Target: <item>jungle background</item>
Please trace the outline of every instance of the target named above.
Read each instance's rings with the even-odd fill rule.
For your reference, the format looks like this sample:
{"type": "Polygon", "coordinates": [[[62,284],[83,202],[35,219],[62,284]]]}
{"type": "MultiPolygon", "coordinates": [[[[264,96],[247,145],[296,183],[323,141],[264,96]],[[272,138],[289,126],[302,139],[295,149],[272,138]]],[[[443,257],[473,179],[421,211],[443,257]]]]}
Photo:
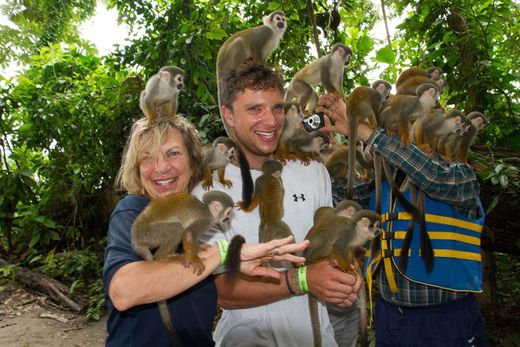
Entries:
{"type": "MultiPolygon", "coordinates": [[[[101,57],[92,43],[82,39],[78,33],[79,25],[93,16],[97,0],[7,0],[0,3],[0,10],[12,23],[0,25],[0,67],[4,69],[14,62],[21,67],[14,76],[0,74],[0,289],[5,295],[15,283],[27,291],[44,293],[61,307],[91,320],[99,320],[106,313],[100,276],[109,215],[121,194],[113,186],[129,127],[140,115],[138,99],[148,77],[165,65],[177,65],[187,72],[187,85],[179,97],[179,111],[196,125],[204,143],[224,133],[218,113],[216,96],[215,61],[218,48],[235,31],[261,24],[261,17],[275,10],[283,10],[288,18],[288,28],[278,48],[267,62],[278,69],[288,81],[297,70],[328,51],[335,42],[344,42],[355,54],[345,71],[344,89],[347,94],[357,85],[367,85],[378,77],[394,82],[400,71],[411,66],[438,66],[444,71],[447,84],[441,103],[448,108],[456,108],[466,113],[476,110],[484,113],[490,122],[474,143],[470,163],[480,178],[483,203],[488,214],[483,235],[485,290],[480,296],[491,346],[520,346],[520,315],[520,240],[516,234],[520,192],[519,168],[520,132],[519,122],[520,2],[511,0],[399,1],[325,0],[223,1],[205,0],[104,0],[107,7],[117,9],[120,22],[129,26],[128,43],[101,57]],[[394,34],[384,34],[385,39],[377,39],[371,33],[375,23],[400,18],[394,34]]],[[[0,309],[0,336],[2,314],[0,309]]]]}

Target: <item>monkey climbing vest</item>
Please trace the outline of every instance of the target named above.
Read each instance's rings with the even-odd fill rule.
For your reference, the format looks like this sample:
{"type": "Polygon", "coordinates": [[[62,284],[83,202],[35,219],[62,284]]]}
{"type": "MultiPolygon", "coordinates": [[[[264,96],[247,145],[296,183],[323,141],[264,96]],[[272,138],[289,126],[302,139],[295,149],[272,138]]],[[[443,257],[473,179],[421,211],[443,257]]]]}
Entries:
{"type": "MultiPolygon", "coordinates": [[[[410,248],[407,268],[404,273],[399,267],[400,252],[411,218],[411,214],[404,212],[402,206],[393,198],[387,182],[383,182],[382,191],[381,226],[383,230],[376,242],[380,241],[380,247],[376,254],[369,254],[367,265],[367,277],[372,275],[381,262],[392,292],[396,292],[397,288],[392,265],[407,279],[414,282],[454,291],[482,292],[482,272],[480,247],[482,226],[484,222],[484,214],[480,199],[477,206],[480,210],[480,219],[471,219],[458,214],[451,205],[429,198],[425,193],[425,207],[426,229],[431,240],[434,251],[434,260],[432,272],[427,272],[424,262],[420,254],[420,234],[419,223],[416,223],[410,248]]],[[[375,200],[372,195],[370,206],[374,209],[375,200]]],[[[404,195],[410,202],[410,194],[408,190],[404,195]]]]}

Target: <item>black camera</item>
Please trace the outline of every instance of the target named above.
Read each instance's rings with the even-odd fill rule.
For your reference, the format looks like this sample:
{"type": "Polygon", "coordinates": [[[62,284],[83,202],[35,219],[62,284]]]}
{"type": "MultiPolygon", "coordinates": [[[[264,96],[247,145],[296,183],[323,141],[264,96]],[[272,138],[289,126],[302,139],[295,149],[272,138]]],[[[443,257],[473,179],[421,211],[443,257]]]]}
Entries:
{"type": "Polygon", "coordinates": [[[325,125],[324,122],[324,116],[322,112],[318,112],[302,119],[303,124],[304,128],[306,131],[311,132],[317,130],[321,128],[325,125]]]}

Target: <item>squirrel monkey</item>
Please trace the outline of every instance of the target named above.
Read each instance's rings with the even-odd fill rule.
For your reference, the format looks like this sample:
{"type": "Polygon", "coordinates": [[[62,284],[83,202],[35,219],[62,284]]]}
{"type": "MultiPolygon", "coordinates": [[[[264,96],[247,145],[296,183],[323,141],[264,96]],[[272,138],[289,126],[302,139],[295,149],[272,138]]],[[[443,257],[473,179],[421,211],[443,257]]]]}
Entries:
{"type": "Polygon", "coordinates": [[[352,199],[355,174],[356,153],[357,133],[357,128],[360,123],[367,123],[371,128],[375,128],[378,123],[377,118],[381,110],[382,104],[390,94],[391,86],[388,82],[381,80],[374,82],[375,88],[360,86],[355,88],[350,94],[347,99],[346,106],[348,117],[349,126],[348,135],[349,139],[348,156],[347,199],[352,199]]]}
{"type": "Polygon", "coordinates": [[[151,76],[147,82],[145,88],[140,95],[140,107],[147,118],[149,123],[156,121],[159,117],[173,117],[177,114],[178,96],[180,91],[184,86],[185,73],[182,69],[175,66],[165,66],[160,69],[158,73],[151,76]]]}
{"type": "MultiPolygon", "coordinates": [[[[376,237],[379,233],[380,215],[374,211],[361,209],[360,205],[350,200],[346,200],[339,203],[336,208],[326,207],[317,210],[315,214],[315,222],[305,238],[310,240],[310,246],[302,252],[308,263],[313,263],[325,260],[330,261],[343,272],[354,272],[362,279],[362,271],[356,259],[356,250],[363,246],[367,241],[376,237]]],[[[317,313],[317,306],[316,299],[309,294],[309,305],[311,313],[311,320],[313,328],[314,346],[321,346],[321,337],[319,319],[317,313]]],[[[362,346],[367,346],[367,324],[366,295],[362,286],[359,293],[361,311],[360,328],[362,346]]]]}
{"type": "MultiPolygon", "coordinates": [[[[277,47],[287,28],[285,14],[281,11],[274,11],[263,18],[263,24],[258,26],[242,30],[234,34],[226,40],[218,50],[216,61],[216,67],[219,107],[221,107],[221,87],[222,79],[239,66],[246,63],[252,63],[265,64],[269,56],[277,47]]],[[[229,134],[226,123],[224,123],[226,130],[229,134]]]]}
{"type": "Polygon", "coordinates": [[[470,146],[472,145],[478,133],[487,125],[488,121],[484,114],[477,111],[473,111],[466,115],[469,122],[469,127],[467,133],[463,135],[463,139],[462,140],[456,158],[460,161],[466,163],[468,162],[468,154],[470,146]]]}
{"type": "Polygon", "coordinates": [[[296,129],[296,130],[292,137],[288,142],[288,152],[293,155],[302,162],[303,165],[307,166],[311,160],[320,160],[319,153],[325,150],[330,145],[330,140],[327,134],[321,131],[317,130],[310,133],[302,129],[296,129]]]}
{"type": "Polygon", "coordinates": [[[395,84],[396,86],[397,94],[401,94],[416,95],[416,88],[420,85],[424,83],[431,83],[437,85],[441,94],[445,86],[445,82],[441,79],[442,75],[442,70],[437,67],[433,66],[425,70],[418,67],[412,67],[405,70],[399,75],[397,79],[395,84]]]}
{"type": "Polygon", "coordinates": [[[411,134],[416,146],[427,153],[431,152],[437,148],[438,140],[450,134],[462,135],[468,128],[464,125],[464,114],[457,110],[453,110],[445,114],[441,109],[432,109],[426,117],[418,119],[412,126],[411,134]]]}
{"type": "Polygon", "coordinates": [[[298,103],[286,103],[285,108],[284,128],[275,154],[277,159],[285,165],[286,160],[295,158],[294,155],[291,155],[288,148],[289,142],[294,135],[297,131],[297,129],[301,129],[300,125],[303,118],[298,103]]]}
{"type": "Polygon", "coordinates": [[[410,132],[409,128],[411,123],[422,117],[425,117],[437,103],[439,94],[439,89],[436,84],[424,83],[417,87],[415,96],[411,95],[396,95],[390,98],[379,115],[378,123],[381,127],[385,128],[390,135],[395,134],[399,134],[401,141],[401,145],[404,146],[408,144],[410,139],[410,132]]]}
{"type": "Polygon", "coordinates": [[[267,242],[276,239],[287,237],[293,234],[290,228],[282,219],[284,212],[283,206],[284,190],[281,175],[283,168],[282,164],[276,160],[267,160],[262,166],[262,174],[255,180],[255,189],[252,202],[244,211],[249,212],[253,210],[258,206],[260,218],[259,235],[259,242],[267,242]]]}
{"type": "Polygon", "coordinates": [[[235,153],[235,142],[228,137],[222,136],[214,139],[212,146],[205,155],[203,161],[203,172],[204,180],[202,184],[202,187],[207,190],[213,187],[213,182],[212,171],[216,169],[218,173],[219,181],[225,186],[232,186],[232,182],[225,179],[225,166],[233,160],[235,153]]]}
{"type": "MultiPolygon", "coordinates": [[[[216,226],[225,231],[229,228],[230,219],[234,204],[230,196],[220,191],[212,191],[204,194],[202,201],[187,193],[175,193],[152,200],[136,219],[131,230],[131,241],[134,252],[146,260],[175,261],[180,261],[187,267],[192,265],[196,274],[200,275],[205,269],[203,261],[197,255],[200,248],[198,243],[199,237],[211,227],[216,226]],[[178,246],[182,242],[184,255],[176,253],[178,246]]],[[[162,300],[157,303],[162,320],[168,330],[173,345],[180,346],[180,341],[175,331],[166,301],[162,300]]],[[[241,260],[234,260],[234,264],[239,264],[241,260]]]]}
{"type": "Polygon", "coordinates": [[[307,116],[313,113],[318,103],[318,93],[312,88],[321,83],[328,93],[336,93],[343,97],[343,74],[344,68],[349,62],[352,55],[352,50],[342,43],[336,43],[328,55],[318,58],[317,60],[306,65],[294,75],[287,89],[285,97],[285,102],[295,102],[299,104],[302,111],[307,116]]]}

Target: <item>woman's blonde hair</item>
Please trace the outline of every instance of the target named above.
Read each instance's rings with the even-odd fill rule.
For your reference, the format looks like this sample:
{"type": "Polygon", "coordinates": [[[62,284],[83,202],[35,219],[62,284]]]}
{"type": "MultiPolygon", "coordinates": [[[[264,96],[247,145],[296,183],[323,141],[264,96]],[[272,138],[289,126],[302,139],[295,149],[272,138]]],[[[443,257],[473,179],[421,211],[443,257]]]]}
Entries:
{"type": "Polygon", "coordinates": [[[177,129],[181,134],[187,151],[188,163],[192,171],[192,175],[189,181],[188,188],[189,193],[202,178],[202,162],[201,145],[195,128],[181,115],[178,115],[174,118],[163,118],[153,123],[149,123],[146,118],[142,118],[136,121],[133,125],[123,153],[121,166],[115,181],[116,187],[126,190],[130,194],[136,194],[145,196],[146,192],[141,182],[140,177],[139,166],[142,159],[145,155],[145,150],[150,150],[157,155],[160,146],[164,141],[170,129],[177,129]]]}

